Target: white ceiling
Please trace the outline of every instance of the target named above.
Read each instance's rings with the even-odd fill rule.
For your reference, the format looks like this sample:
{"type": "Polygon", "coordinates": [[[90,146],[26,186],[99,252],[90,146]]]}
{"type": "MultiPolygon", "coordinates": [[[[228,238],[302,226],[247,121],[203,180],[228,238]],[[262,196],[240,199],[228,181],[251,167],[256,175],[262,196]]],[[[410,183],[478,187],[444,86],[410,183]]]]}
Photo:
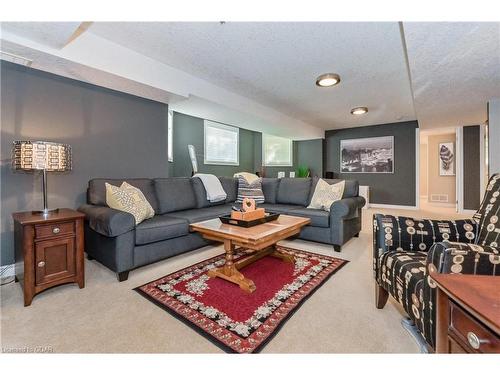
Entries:
{"type": "Polygon", "coordinates": [[[159,61],[199,77],[306,122],[327,129],[398,121],[398,118],[415,118],[408,75],[398,23],[216,23],[94,23],[89,31],[159,61]],[[320,88],[315,85],[316,76],[328,72],[335,72],[341,75],[341,84],[333,88],[320,88]],[[369,116],[355,117],[350,114],[350,108],[361,105],[370,107],[369,116]]]}
{"type": "Polygon", "coordinates": [[[7,30],[19,36],[28,38],[36,42],[55,48],[62,48],[69,40],[80,24],[80,22],[12,22],[8,23],[2,23],[2,30],[7,30]]]}
{"type": "Polygon", "coordinates": [[[487,102],[494,97],[500,97],[500,23],[404,23],[404,33],[407,46],[414,96],[415,107],[419,121],[424,128],[430,128],[480,124],[487,119],[487,102]]]}
{"type": "Polygon", "coordinates": [[[486,118],[486,102],[493,97],[500,97],[500,24],[450,23],[389,23],[374,22],[368,23],[206,23],[114,23],[101,22],[93,24],[77,38],[68,43],[79,23],[1,23],[2,51],[19,54],[33,60],[32,67],[165,102],[188,113],[252,129],[299,139],[322,137],[324,129],[351,127],[417,119],[423,129],[483,123],[486,118]],[[315,87],[315,77],[326,72],[335,72],[341,75],[341,84],[331,88],[315,87]],[[351,116],[349,110],[356,106],[368,106],[370,111],[365,116],[351,116]]]}

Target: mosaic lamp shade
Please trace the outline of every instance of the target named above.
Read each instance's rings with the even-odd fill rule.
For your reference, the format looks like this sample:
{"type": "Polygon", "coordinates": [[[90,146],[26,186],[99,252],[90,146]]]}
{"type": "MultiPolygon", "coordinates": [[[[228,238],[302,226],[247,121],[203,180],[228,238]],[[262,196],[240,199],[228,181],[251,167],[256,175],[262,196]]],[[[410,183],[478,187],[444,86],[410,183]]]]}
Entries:
{"type": "Polygon", "coordinates": [[[65,144],[41,141],[14,141],[12,149],[12,166],[14,170],[31,171],[42,171],[43,201],[44,207],[43,211],[33,211],[47,216],[51,212],[57,210],[49,210],[47,206],[47,172],[61,172],[70,171],[72,168],[71,146],[65,144]]]}
{"type": "Polygon", "coordinates": [[[13,169],[18,170],[30,171],[39,170],[45,170],[51,172],[62,172],[71,170],[72,166],[71,151],[71,146],[65,144],[40,141],[13,141],[12,157],[13,169]]]}

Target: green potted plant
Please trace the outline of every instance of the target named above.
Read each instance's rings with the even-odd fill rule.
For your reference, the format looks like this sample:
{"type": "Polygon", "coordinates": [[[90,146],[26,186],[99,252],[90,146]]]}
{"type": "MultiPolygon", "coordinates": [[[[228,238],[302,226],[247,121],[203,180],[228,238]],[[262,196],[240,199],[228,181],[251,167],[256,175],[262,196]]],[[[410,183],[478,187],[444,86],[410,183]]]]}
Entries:
{"type": "Polygon", "coordinates": [[[301,178],[308,177],[309,177],[310,173],[310,171],[308,167],[302,166],[298,166],[297,173],[297,177],[303,177],[301,178]]]}

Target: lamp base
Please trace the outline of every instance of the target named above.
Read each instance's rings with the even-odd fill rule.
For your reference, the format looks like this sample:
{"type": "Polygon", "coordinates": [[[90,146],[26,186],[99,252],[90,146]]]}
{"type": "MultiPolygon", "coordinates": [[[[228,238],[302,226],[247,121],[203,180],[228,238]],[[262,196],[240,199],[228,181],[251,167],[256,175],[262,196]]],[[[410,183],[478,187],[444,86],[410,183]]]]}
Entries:
{"type": "Polygon", "coordinates": [[[58,213],[59,209],[57,208],[55,209],[48,209],[32,211],[32,214],[36,215],[49,216],[49,215],[54,213],[58,213]]]}

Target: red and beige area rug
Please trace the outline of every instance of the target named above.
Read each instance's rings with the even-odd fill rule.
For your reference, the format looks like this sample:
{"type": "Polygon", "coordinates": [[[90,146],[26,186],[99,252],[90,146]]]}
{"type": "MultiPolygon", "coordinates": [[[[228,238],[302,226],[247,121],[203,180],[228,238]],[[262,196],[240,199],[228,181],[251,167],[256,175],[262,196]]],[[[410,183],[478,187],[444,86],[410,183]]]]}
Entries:
{"type": "Polygon", "coordinates": [[[309,297],[331,276],[348,262],[345,260],[281,246],[282,251],[293,253],[296,259],[295,265],[270,256],[264,257],[240,270],[248,278],[254,281],[256,289],[252,294],[247,293],[234,284],[218,278],[209,278],[206,272],[215,267],[224,265],[224,255],[212,258],[148,283],[135,289],[139,293],[184,322],[227,352],[247,353],[258,352],[267,344],[287,320],[301,305],[309,297]]]}

